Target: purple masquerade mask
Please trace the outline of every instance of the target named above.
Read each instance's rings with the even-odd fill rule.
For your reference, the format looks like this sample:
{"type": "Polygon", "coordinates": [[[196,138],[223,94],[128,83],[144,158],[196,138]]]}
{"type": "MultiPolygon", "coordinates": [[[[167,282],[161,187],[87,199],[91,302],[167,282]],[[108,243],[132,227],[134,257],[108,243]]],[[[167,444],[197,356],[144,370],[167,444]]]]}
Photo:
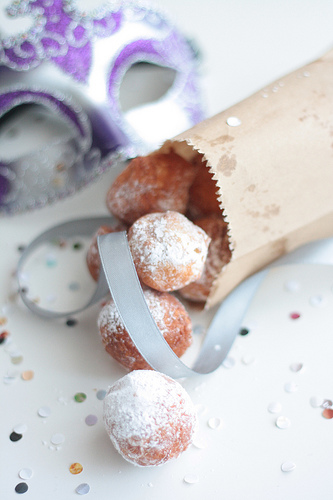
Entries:
{"type": "MultiPolygon", "coordinates": [[[[31,20],[30,28],[13,36],[1,36],[2,30],[0,25],[0,212],[11,213],[40,206],[73,193],[118,160],[146,153],[168,138],[188,128],[203,118],[200,105],[194,54],[186,40],[159,14],[151,8],[130,2],[112,2],[87,13],[79,10],[74,0],[15,0],[6,10],[10,20],[31,20]],[[120,102],[120,87],[129,68],[136,67],[145,69],[145,65],[134,66],[141,62],[172,70],[175,76],[172,84],[161,98],[124,112],[120,102]],[[20,153],[5,140],[17,110],[23,111],[22,126],[24,128],[24,111],[28,114],[27,124],[43,120],[47,114],[51,140],[39,147],[37,139],[29,150],[20,149],[20,153]],[[61,129],[62,135],[54,139],[51,125],[52,119],[56,128],[61,129]]],[[[131,89],[134,95],[141,91],[136,87],[131,89]]]]}

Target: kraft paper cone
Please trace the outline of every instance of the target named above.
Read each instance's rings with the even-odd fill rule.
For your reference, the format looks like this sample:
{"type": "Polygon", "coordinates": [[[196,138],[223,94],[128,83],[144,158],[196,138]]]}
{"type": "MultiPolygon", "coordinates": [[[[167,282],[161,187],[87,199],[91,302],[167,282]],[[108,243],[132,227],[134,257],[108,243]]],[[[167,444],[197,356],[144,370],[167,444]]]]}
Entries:
{"type": "Polygon", "coordinates": [[[207,308],[219,302],[242,280],[282,255],[307,242],[331,236],[333,231],[333,50],[320,59],[290,74],[229,109],[197,125],[164,144],[160,151],[165,152],[172,149],[189,160],[197,151],[203,154],[218,186],[220,200],[229,229],[232,258],[216,279],[206,304],[207,308]],[[229,120],[230,116],[238,119],[229,120]]]}

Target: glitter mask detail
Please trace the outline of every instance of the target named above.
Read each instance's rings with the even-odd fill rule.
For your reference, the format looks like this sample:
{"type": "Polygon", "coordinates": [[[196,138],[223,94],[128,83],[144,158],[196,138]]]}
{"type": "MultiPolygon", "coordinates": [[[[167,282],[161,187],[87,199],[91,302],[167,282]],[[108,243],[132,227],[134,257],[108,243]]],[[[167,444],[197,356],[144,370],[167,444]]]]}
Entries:
{"type": "Polygon", "coordinates": [[[176,76],[172,85],[163,97],[152,103],[136,108],[137,116],[142,123],[150,120],[156,130],[156,119],[165,120],[175,112],[181,128],[172,130],[172,136],[203,119],[199,98],[195,57],[187,41],[158,13],[151,8],[128,2],[115,2],[100,7],[88,13],[79,11],[74,0],[22,0],[13,2],[7,9],[8,15],[15,19],[26,17],[34,19],[33,25],[26,32],[0,39],[0,118],[2,122],[15,109],[29,104],[49,112],[65,123],[69,131],[66,137],[56,141],[52,141],[44,147],[10,160],[0,156],[0,213],[11,213],[41,206],[73,193],[90,182],[117,161],[144,153],[168,137],[158,137],[155,145],[147,143],[146,136],[129,121],[127,114],[122,111],[119,99],[119,90],[125,74],[136,62],[144,62],[173,70],[176,76]]]}

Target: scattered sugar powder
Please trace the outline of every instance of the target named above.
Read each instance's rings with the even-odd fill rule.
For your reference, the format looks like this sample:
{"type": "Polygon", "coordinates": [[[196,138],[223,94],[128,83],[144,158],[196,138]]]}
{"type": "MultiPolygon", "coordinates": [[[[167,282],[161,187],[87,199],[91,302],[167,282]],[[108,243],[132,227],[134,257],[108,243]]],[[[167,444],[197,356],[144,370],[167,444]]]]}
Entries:
{"type": "Polygon", "coordinates": [[[138,370],[130,373],[110,387],[104,400],[103,411],[103,418],[106,429],[115,448],[128,461],[141,466],[148,466],[161,465],[171,458],[175,458],[187,448],[191,442],[193,434],[196,428],[196,416],[194,406],[189,396],[180,384],[167,376],[150,370],[138,370]]]}

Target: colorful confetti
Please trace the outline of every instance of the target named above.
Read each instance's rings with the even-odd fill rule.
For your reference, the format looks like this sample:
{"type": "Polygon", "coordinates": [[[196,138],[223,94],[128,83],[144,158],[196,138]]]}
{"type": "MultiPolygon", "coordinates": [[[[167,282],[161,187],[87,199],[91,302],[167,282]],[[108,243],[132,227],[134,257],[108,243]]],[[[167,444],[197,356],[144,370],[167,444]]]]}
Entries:
{"type": "Polygon", "coordinates": [[[38,415],[43,418],[45,418],[49,417],[51,413],[51,409],[47,406],[43,406],[38,409],[38,415]]]}
{"type": "Polygon", "coordinates": [[[222,421],[219,417],[211,417],[208,421],[207,423],[208,427],[209,427],[214,430],[218,429],[221,425],[222,421]]]}
{"type": "Polygon", "coordinates": [[[104,400],[104,399],[106,395],[106,390],[98,390],[96,394],[97,399],[100,400],[104,400]]]}
{"type": "Polygon", "coordinates": [[[51,443],[56,446],[62,445],[65,440],[65,436],[63,434],[59,433],[56,433],[51,436],[51,443]]]}
{"type": "Polygon", "coordinates": [[[75,490],[76,493],[80,495],[84,495],[88,494],[90,490],[90,486],[86,483],[81,483],[83,484],[78,485],[76,489],[75,490]]]}
{"type": "Polygon", "coordinates": [[[22,482],[16,485],[15,490],[16,493],[21,494],[26,493],[28,490],[28,485],[26,483],[22,482]]]}
{"type": "Polygon", "coordinates": [[[66,325],[69,327],[73,327],[77,325],[77,320],[73,318],[70,318],[66,321],[66,325]]]}
{"type": "Polygon", "coordinates": [[[20,440],[21,438],[22,440],[23,435],[15,432],[14,430],[10,435],[9,437],[12,442],[16,442],[20,440]]]}
{"type": "Polygon", "coordinates": [[[79,484],[79,485],[75,490],[75,492],[79,495],[87,495],[89,493],[90,489],[90,488],[89,484],[85,483],[81,483],[83,484],[79,484]]]}
{"type": "Polygon", "coordinates": [[[85,401],[87,397],[85,393],[81,392],[80,393],[76,393],[74,397],[74,400],[77,402],[83,402],[85,401]]]}
{"type": "Polygon", "coordinates": [[[249,334],[250,330],[246,328],[241,328],[239,332],[239,333],[241,336],[245,336],[249,334]]]}
{"type": "Polygon", "coordinates": [[[290,427],[291,423],[290,419],[284,416],[281,416],[277,418],[276,423],[276,427],[278,427],[280,429],[286,429],[290,427]]]}
{"type": "Polygon", "coordinates": [[[27,370],[23,372],[22,372],[21,376],[22,380],[27,381],[29,381],[33,379],[34,377],[34,371],[32,370],[27,370]]]}
{"type": "Polygon", "coordinates": [[[322,416],[327,419],[332,419],[333,417],[333,409],[331,408],[325,408],[323,412],[322,411],[322,416]]]}
{"type": "Polygon", "coordinates": [[[70,473],[74,475],[81,473],[83,469],[83,467],[80,463],[74,462],[76,463],[72,463],[69,468],[70,473]]]}
{"type": "Polygon", "coordinates": [[[272,413],[273,414],[280,413],[282,409],[282,407],[281,403],[277,402],[271,402],[268,406],[267,408],[268,412],[272,413]]]}
{"type": "Polygon", "coordinates": [[[22,479],[26,480],[30,479],[33,475],[33,473],[32,469],[28,468],[24,468],[19,471],[18,476],[22,479]]]}
{"type": "Polygon", "coordinates": [[[287,461],[281,464],[281,470],[284,472],[290,472],[294,470],[296,466],[297,465],[293,462],[291,461],[287,461]]]}
{"type": "Polygon", "coordinates": [[[299,319],[301,315],[299,315],[301,314],[297,312],[293,312],[291,313],[290,314],[290,318],[294,320],[299,319]]]}
{"type": "Polygon", "coordinates": [[[98,417],[96,415],[90,414],[85,419],[85,423],[89,426],[94,426],[98,421],[98,417]]]}
{"type": "Polygon", "coordinates": [[[199,482],[199,477],[195,474],[187,474],[186,476],[185,474],[183,481],[188,484],[195,484],[199,482]]]}

